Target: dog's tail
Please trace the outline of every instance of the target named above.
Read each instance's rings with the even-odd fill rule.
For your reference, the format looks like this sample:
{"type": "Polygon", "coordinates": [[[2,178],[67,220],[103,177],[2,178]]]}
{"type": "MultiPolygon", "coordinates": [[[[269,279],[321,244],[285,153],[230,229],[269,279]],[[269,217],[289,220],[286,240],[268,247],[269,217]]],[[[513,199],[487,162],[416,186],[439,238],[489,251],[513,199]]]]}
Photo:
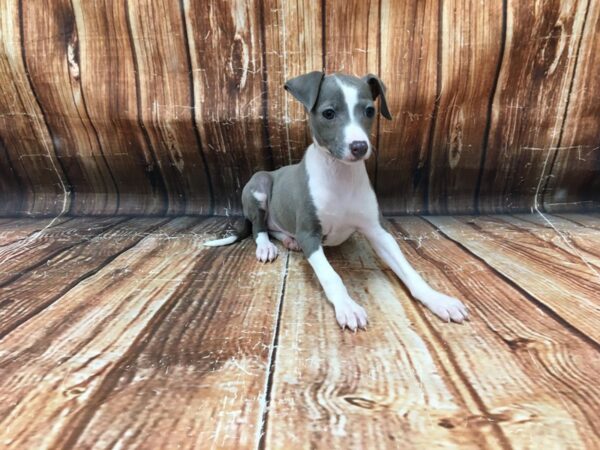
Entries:
{"type": "Polygon", "coordinates": [[[232,244],[240,241],[246,238],[252,234],[252,222],[245,217],[243,223],[237,227],[233,235],[223,238],[205,242],[203,244],[204,246],[213,247],[224,246],[232,244]]]}

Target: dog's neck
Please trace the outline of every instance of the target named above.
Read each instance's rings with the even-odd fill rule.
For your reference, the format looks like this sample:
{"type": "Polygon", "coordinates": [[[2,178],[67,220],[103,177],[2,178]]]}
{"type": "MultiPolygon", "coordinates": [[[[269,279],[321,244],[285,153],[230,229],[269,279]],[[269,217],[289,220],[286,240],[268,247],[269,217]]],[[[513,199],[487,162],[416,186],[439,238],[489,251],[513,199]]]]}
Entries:
{"type": "Polygon", "coordinates": [[[324,180],[329,180],[332,184],[351,181],[361,176],[366,173],[366,167],[364,161],[353,162],[351,163],[342,161],[335,157],[325,148],[321,146],[315,141],[308,148],[306,152],[307,161],[310,161],[310,170],[318,172],[320,178],[324,180]]]}

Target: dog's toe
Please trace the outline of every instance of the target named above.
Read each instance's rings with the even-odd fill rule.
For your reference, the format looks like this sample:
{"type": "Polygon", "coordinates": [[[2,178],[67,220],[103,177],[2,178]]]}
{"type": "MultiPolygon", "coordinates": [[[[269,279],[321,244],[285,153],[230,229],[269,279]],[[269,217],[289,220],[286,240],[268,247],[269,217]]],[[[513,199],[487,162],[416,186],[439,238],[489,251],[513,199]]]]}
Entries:
{"type": "Polygon", "coordinates": [[[359,328],[365,329],[368,321],[366,311],[359,305],[350,299],[335,305],[336,320],[342,329],[347,328],[355,332],[359,328]]]}
{"type": "Polygon", "coordinates": [[[460,300],[437,292],[434,297],[423,302],[432,312],[445,322],[452,322],[461,323],[466,320],[468,320],[468,309],[460,300]]]}
{"type": "Polygon", "coordinates": [[[277,247],[270,242],[264,244],[258,245],[256,251],[256,256],[258,260],[264,263],[271,262],[275,260],[278,254],[277,247]]]}

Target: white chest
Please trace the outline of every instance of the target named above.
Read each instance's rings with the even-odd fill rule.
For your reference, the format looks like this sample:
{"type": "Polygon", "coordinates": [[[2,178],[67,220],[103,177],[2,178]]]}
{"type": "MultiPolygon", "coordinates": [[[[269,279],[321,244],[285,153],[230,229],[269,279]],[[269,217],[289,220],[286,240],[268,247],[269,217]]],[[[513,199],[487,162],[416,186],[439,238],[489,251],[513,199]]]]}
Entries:
{"type": "Polygon", "coordinates": [[[321,226],[324,238],[324,245],[332,246],[341,244],[350,237],[353,232],[373,221],[378,221],[378,208],[375,195],[371,188],[366,170],[363,163],[351,164],[340,163],[313,146],[307,150],[306,161],[310,194],[314,203],[321,226]]]}

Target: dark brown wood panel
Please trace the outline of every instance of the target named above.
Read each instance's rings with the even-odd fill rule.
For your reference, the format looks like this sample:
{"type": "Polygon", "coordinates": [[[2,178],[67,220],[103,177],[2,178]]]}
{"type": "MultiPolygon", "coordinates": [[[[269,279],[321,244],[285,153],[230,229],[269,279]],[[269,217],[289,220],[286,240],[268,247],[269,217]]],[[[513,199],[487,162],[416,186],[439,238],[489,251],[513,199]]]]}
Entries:
{"type": "Polygon", "coordinates": [[[22,1],[22,11],[24,40],[23,51],[26,62],[26,68],[31,78],[31,83],[40,103],[56,153],[69,181],[69,187],[72,192],[70,212],[74,214],[111,214],[117,211],[118,200],[115,182],[108,166],[95,129],[90,120],[82,92],[80,62],[80,40],[73,9],[70,0],[44,0],[40,2],[22,1]]]}
{"type": "Polygon", "coordinates": [[[496,86],[498,66],[503,48],[503,7],[501,1],[483,2],[476,0],[452,0],[441,2],[441,18],[439,42],[439,81],[440,85],[439,102],[431,146],[431,158],[429,163],[428,212],[436,214],[451,213],[475,213],[477,205],[476,181],[479,175],[490,112],[489,110],[496,86]]]}
{"type": "Polygon", "coordinates": [[[0,168],[0,174],[11,173],[15,175],[5,178],[0,186],[3,190],[1,195],[8,197],[9,202],[14,202],[15,210],[6,212],[10,215],[30,213],[40,215],[50,215],[68,211],[70,200],[68,193],[68,181],[56,155],[54,145],[30,82],[23,58],[23,43],[28,37],[23,35],[21,24],[21,0],[1,0],[0,5],[0,33],[2,37],[0,41],[0,168]],[[19,183],[12,186],[8,183],[19,183]]]}
{"type": "Polygon", "coordinates": [[[284,0],[262,1],[264,28],[264,43],[267,96],[263,99],[267,105],[269,145],[272,151],[274,167],[279,167],[300,161],[311,140],[306,111],[303,106],[284,90],[283,85],[289,79],[316,70],[323,70],[322,2],[303,0],[292,2],[284,0]]]}
{"type": "Polygon", "coordinates": [[[21,187],[14,169],[10,160],[8,152],[4,145],[0,134],[0,216],[7,215],[7,216],[14,215],[23,209],[22,205],[25,195],[25,189],[21,187]]]}
{"type": "Polygon", "coordinates": [[[499,218],[463,216],[459,217],[433,216],[427,219],[435,225],[446,235],[462,245],[540,302],[547,310],[551,311],[575,329],[600,343],[600,318],[597,313],[598,309],[597,299],[600,288],[600,279],[597,268],[585,264],[578,254],[556,245],[551,241],[541,239],[527,229],[515,227],[499,218]]]}
{"type": "Polygon", "coordinates": [[[478,203],[480,212],[527,212],[536,206],[545,181],[545,168],[550,163],[554,148],[558,146],[571,81],[575,65],[575,58],[587,8],[588,0],[564,2],[558,0],[525,2],[518,0],[507,0],[507,25],[506,42],[493,104],[492,117],[481,175],[478,203]]]}
{"type": "Polygon", "coordinates": [[[560,146],[555,151],[555,156],[548,180],[548,185],[543,198],[544,208],[549,211],[590,210],[600,210],[600,73],[595,69],[600,63],[600,2],[592,0],[589,4],[589,8],[579,51],[576,57],[577,63],[569,99],[569,105],[565,119],[560,146]]]}
{"type": "Polygon", "coordinates": [[[431,133],[436,105],[438,78],[437,73],[438,55],[439,11],[440,6],[438,0],[413,0],[402,2],[381,0],[381,22],[380,75],[388,87],[388,101],[393,121],[380,120],[378,145],[379,149],[376,188],[383,211],[389,214],[417,213],[426,211],[427,206],[428,166],[431,133]]]}
{"type": "Polygon", "coordinates": [[[303,107],[281,88],[286,79],[314,70],[379,74],[387,86],[392,122],[379,118],[372,137],[378,152],[367,164],[384,213],[442,213],[517,212],[543,206],[549,211],[586,211],[600,208],[600,157],[597,62],[600,37],[600,6],[592,0],[553,0],[481,2],[474,0],[345,1],[222,0],[207,2],[187,0],[57,1],[2,0],[0,59],[0,215],[115,214],[240,214],[240,192],[252,173],[299,161],[311,139],[303,107]]]}
{"type": "Polygon", "coordinates": [[[274,168],[267,143],[263,107],[263,55],[261,47],[261,3],[257,0],[247,0],[203,2],[183,0],[184,10],[191,56],[194,87],[195,118],[206,153],[206,159],[212,178],[215,200],[215,213],[220,214],[241,213],[241,190],[255,171],[274,168]]]}
{"type": "Polygon", "coordinates": [[[136,71],[139,88],[139,105],[142,124],[147,133],[150,144],[157,156],[157,162],[165,184],[169,214],[212,214],[212,198],[210,182],[198,131],[194,123],[193,111],[191,63],[185,30],[183,8],[178,1],[168,0],[151,1],[145,0],[129,0],[127,13],[131,32],[136,71]]]}
{"type": "Polygon", "coordinates": [[[133,41],[138,37],[132,35],[128,18],[127,1],[102,0],[93,2],[72,2],[78,41],[78,61],[76,65],[79,72],[82,96],[108,165],[116,183],[119,196],[117,214],[159,214],[167,211],[167,197],[161,168],[157,160],[155,150],[141,121],[139,109],[139,95],[136,74],[136,61],[134,57],[133,41]]]}

